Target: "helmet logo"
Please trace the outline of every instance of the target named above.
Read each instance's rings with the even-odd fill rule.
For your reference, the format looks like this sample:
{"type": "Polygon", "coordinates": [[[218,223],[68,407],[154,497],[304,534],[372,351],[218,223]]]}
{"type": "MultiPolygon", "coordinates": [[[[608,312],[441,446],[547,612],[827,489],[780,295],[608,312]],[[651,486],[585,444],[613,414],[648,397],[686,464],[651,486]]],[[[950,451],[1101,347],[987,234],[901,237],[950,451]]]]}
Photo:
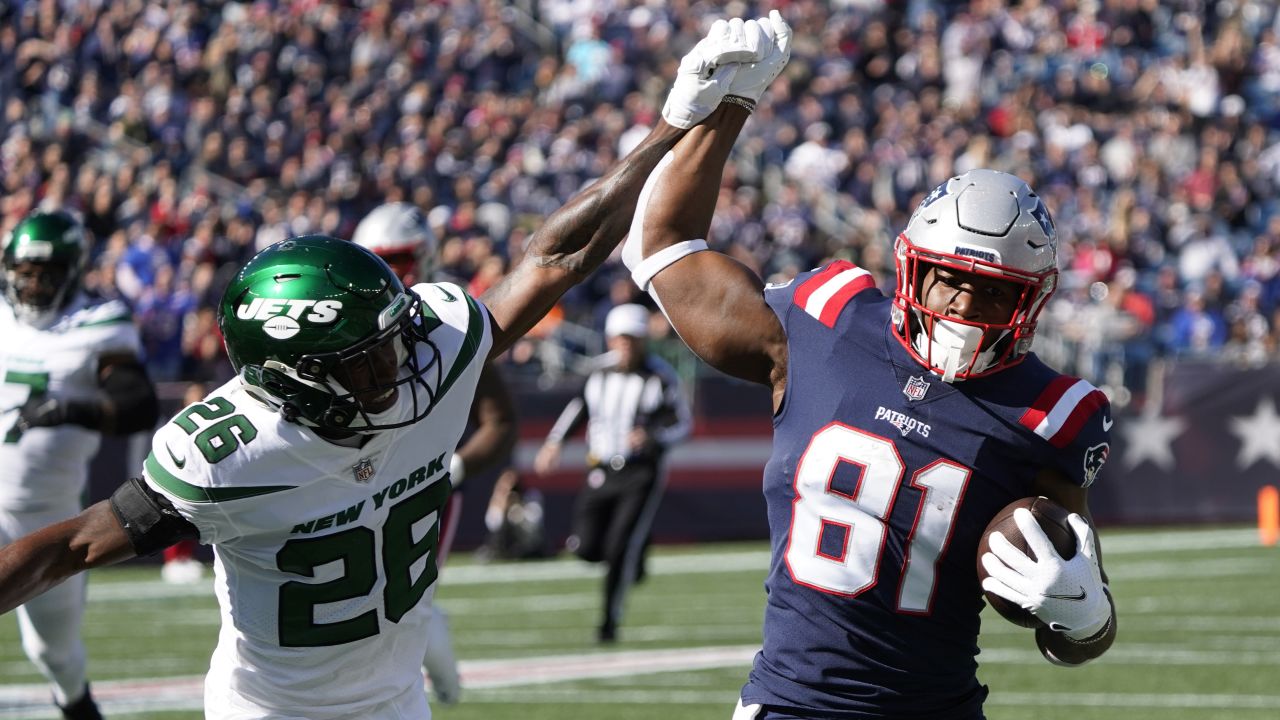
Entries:
{"type": "Polygon", "coordinates": [[[320,300],[264,298],[254,298],[248,305],[242,305],[236,308],[237,318],[241,320],[256,320],[265,321],[277,316],[283,315],[295,320],[300,318],[308,322],[318,324],[328,324],[336,321],[343,302],[336,300],[320,300]]]}
{"type": "Polygon", "coordinates": [[[53,257],[53,245],[50,241],[36,240],[29,235],[25,235],[20,238],[19,244],[15,249],[15,259],[19,261],[46,261],[53,257]]]}
{"type": "Polygon", "coordinates": [[[300,330],[300,326],[296,320],[287,316],[282,315],[270,318],[263,325],[263,331],[268,335],[276,339],[281,340],[287,339],[297,334],[300,330]]]}
{"type": "Polygon", "coordinates": [[[324,325],[336,321],[343,302],[336,300],[319,300],[264,298],[254,298],[249,304],[236,307],[236,315],[239,320],[257,320],[263,322],[263,330],[268,336],[280,340],[291,338],[301,331],[300,319],[313,324],[324,325]]]}
{"type": "Polygon", "coordinates": [[[990,263],[997,264],[1001,263],[1000,254],[994,251],[995,250],[965,246],[956,246],[954,254],[961,257],[973,257],[990,263]]]}
{"type": "MultiPolygon", "coordinates": [[[[1032,209],[1030,213],[1034,219],[1038,222],[1047,238],[1053,238],[1055,234],[1053,222],[1047,208],[1041,200],[1037,199],[1035,208],[1032,209]]],[[[1032,242],[1032,239],[1028,239],[1028,244],[1034,247],[1038,247],[1044,244],[1037,245],[1032,242]]]]}

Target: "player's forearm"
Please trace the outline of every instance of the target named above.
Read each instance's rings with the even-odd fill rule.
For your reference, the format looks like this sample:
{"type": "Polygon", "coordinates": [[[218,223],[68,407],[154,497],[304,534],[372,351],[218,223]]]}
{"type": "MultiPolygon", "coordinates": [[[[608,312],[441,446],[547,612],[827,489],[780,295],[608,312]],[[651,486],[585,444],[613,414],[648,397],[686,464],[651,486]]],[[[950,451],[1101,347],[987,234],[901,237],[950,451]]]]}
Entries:
{"type": "Polygon", "coordinates": [[[672,149],[686,132],[659,120],[654,130],[625,158],[603,177],[551,215],[531,239],[528,252],[538,267],[560,269],[573,277],[574,282],[586,276],[603,262],[625,235],[629,227],[640,191],[650,173],[665,154],[672,149]]]}
{"type": "Polygon", "coordinates": [[[103,507],[107,517],[112,513],[104,501],[88,509],[78,516],[31,533],[0,549],[0,613],[5,613],[52,588],[74,574],[90,568],[115,563],[134,556],[126,541],[123,547],[116,541],[124,536],[117,526],[118,536],[112,535],[109,527],[104,526],[103,507]]]}
{"type": "Polygon", "coordinates": [[[657,127],[626,157],[604,176],[551,215],[531,239],[525,256],[501,282],[487,290],[482,299],[489,309],[493,320],[494,338],[489,357],[496,357],[543,318],[567,290],[598,268],[627,233],[640,191],[653,168],[686,132],[659,120],[657,127]]]}
{"type": "Polygon", "coordinates": [[[643,216],[642,253],[647,257],[678,242],[694,239],[705,239],[715,210],[724,168],[734,144],[749,115],[743,107],[726,103],[719,106],[705,122],[691,129],[673,151],[671,163],[662,170],[660,180],[654,183],[643,207],[638,210],[643,216]]]}

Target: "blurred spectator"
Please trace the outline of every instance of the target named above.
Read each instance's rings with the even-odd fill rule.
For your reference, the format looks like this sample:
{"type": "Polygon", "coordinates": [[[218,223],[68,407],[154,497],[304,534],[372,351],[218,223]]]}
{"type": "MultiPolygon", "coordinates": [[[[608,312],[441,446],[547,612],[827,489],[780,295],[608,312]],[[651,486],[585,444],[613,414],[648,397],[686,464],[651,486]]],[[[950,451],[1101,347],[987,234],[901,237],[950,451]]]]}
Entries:
{"type": "MultiPolygon", "coordinates": [[[[76,209],[97,241],[86,281],[104,295],[119,294],[139,306],[157,375],[212,381],[223,373],[211,310],[231,270],[256,249],[306,231],[349,234],[357,220],[380,203],[401,199],[429,209],[448,277],[479,292],[499,279],[542,218],[633,144],[657,116],[662,77],[722,10],[714,4],[563,0],[526,3],[386,0],[287,3],[134,0],[112,3],[0,2],[0,232],[33,207],[76,209]]],[[[797,33],[792,62],[748,124],[726,173],[709,241],[774,282],[831,257],[847,257],[882,275],[893,237],[921,197],[949,176],[983,164],[1020,175],[1042,190],[1060,228],[1064,290],[1050,302],[1065,316],[1106,305],[1133,317],[1132,297],[1150,297],[1155,317],[1100,364],[1087,352],[1072,369],[1096,382],[1118,362],[1125,386],[1140,387],[1149,359],[1230,338],[1250,356],[1275,357],[1280,306],[1280,44],[1277,6],[1255,0],[1141,0],[833,2],[794,0],[781,7],[797,33]],[[1205,312],[1220,316],[1223,332],[1201,333],[1205,312]],[[1108,289],[1103,301],[1087,291],[1095,282],[1108,289]],[[1182,297],[1192,284],[1204,290],[1198,298],[1182,297]]],[[[551,350],[530,339],[512,354],[532,365],[587,344],[569,326],[592,327],[611,291],[608,280],[578,289],[557,308],[551,350]]],[[[1080,337],[1055,337],[1051,322],[1038,341],[1047,351],[1080,345],[1080,337]]],[[[741,13],[762,15],[771,4],[745,1],[741,13]]]]}

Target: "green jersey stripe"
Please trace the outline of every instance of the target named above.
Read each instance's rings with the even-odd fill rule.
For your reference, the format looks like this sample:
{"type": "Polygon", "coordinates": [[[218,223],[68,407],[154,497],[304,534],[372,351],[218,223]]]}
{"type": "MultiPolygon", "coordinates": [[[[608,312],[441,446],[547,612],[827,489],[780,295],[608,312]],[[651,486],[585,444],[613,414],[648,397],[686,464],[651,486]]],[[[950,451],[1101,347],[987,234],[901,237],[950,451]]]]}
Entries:
{"type": "Polygon", "coordinates": [[[251,488],[204,488],[185,482],[168,471],[155,459],[154,454],[149,454],[144,462],[144,470],[154,482],[173,495],[188,502],[197,503],[211,503],[248,498],[282,491],[295,489],[295,486],[266,486],[251,488]]]}
{"type": "Polygon", "coordinates": [[[461,374],[471,363],[479,349],[485,328],[486,314],[472,297],[464,294],[469,310],[469,320],[466,334],[458,355],[448,374],[443,381],[437,394],[437,399],[443,397],[461,374]]]}
{"type": "Polygon", "coordinates": [[[132,314],[127,314],[115,315],[109,317],[76,324],[74,327],[81,328],[128,323],[132,321],[132,314]]]}

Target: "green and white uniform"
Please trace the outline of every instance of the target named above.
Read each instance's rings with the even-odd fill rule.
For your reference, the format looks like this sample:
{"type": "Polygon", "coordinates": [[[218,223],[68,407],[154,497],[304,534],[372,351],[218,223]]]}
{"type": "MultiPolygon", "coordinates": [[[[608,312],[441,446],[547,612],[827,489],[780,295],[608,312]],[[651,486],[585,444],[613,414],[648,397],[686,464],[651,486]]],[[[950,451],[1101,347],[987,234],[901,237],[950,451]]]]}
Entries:
{"type": "MultiPolygon", "coordinates": [[[[47,326],[39,327],[19,321],[10,302],[0,296],[0,545],[7,544],[31,532],[78,514],[88,475],[88,465],[100,447],[101,433],[73,424],[20,430],[17,426],[19,409],[32,397],[50,397],[68,400],[90,399],[99,392],[98,359],[105,354],[139,354],[141,343],[127,306],[118,301],[93,301],[80,293],[47,326]]],[[[86,576],[78,574],[16,610],[26,653],[57,689],[59,703],[79,696],[85,683],[85,651],[78,634],[83,611],[86,576]]]]}
{"type": "MultiPolygon", "coordinates": [[[[434,589],[440,510],[448,499],[450,457],[464,430],[477,379],[492,343],[488,311],[456,286],[442,283],[413,287],[442,323],[429,333],[439,360],[424,342],[417,346],[420,363],[440,362],[433,390],[437,402],[430,414],[414,424],[373,433],[363,448],[344,447],[326,440],[252,397],[237,378],[183,411],[156,433],[145,467],[144,479],[199,530],[201,543],[215,545],[215,588],[222,614],[222,627],[205,686],[206,718],[224,720],[275,718],[361,718],[397,720],[430,717],[420,666],[426,643],[425,621],[434,589]]],[[[391,413],[412,414],[403,386],[391,413]]]]}

